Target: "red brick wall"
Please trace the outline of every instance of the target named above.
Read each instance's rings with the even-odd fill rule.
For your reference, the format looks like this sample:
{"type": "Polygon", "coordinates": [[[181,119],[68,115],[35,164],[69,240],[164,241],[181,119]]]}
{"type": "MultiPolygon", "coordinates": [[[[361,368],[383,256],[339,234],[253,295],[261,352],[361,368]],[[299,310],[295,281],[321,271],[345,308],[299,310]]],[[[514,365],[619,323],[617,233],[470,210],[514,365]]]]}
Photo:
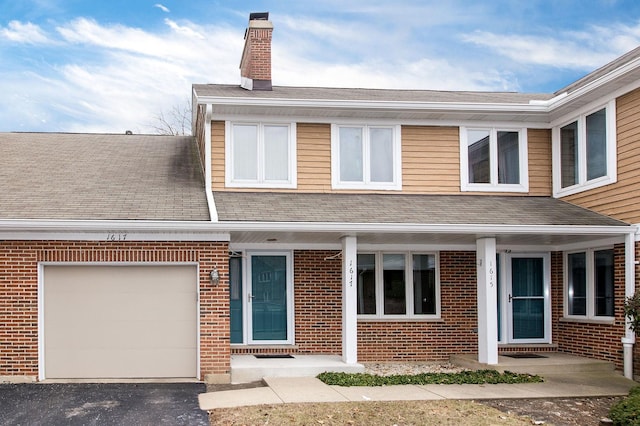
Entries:
{"type": "Polygon", "coordinates": [[[623,369],[623,351],[621,339],[625,334],[623,305],[625,297],[625,263],[624,244],[619,244],[614,246],[615,315],[615,321],[614,325],[576,322],[568,320],[562,320],[564,303],[563,258],[561,253],[554,253],[553,258],[552,296],[554,325],[553,332],[553,341],[558,344],[559,351],[587,357],[614,362],[617,369],[623,369]]]}
{"type": "Polygon", "coordinates": [[[200,361],[202,378],[207,374],[226,374],[230,371],[228,269],[228,243],[184,242],[138,242],[32,241],[0,241],[0,376],[38,376],[38,262],[198,262],[200,266],[200,361]],[[209,272],[215,267],[221,272],[221,284],[213,288],[209,281],[209,272]]]}
{"type": "Polygon", "coordinates": [[[447,360],[451,354],[468,353],[477,353],[477,334],[474,330],[477,326],[477,293],[475,252],[440,252],[441,321],[358,321],[358,361],[426,361],[447,360]]]}
{"type": "Polygon", "coordinates": [[[342,354],[342,290],[341,267],[342,260],[340,256],[336,257],[339,251],[294,251],[294,287],[295,319],[296,329],[295,340],[299,352],[304,353],[329,354],[342,354]]]}

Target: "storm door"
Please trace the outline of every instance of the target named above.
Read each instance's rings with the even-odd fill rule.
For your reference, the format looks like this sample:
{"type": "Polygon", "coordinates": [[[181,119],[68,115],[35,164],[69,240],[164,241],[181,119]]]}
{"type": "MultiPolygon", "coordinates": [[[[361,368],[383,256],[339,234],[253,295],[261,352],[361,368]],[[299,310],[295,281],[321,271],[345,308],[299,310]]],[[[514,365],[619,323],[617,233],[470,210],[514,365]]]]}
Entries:
{"type": "Polygon", "coordinates": [[[267,253],[248,253],[248,260],[247,271],[248,283],[246,293],[248,343],[259,344],[269,344],[292,343],[293,330],[292,309],[291,261],[289,252],[267,253]]]}
{"type": "Polygon", "coordinates": [[[550,285],[549,254],[531,254],[523,253],[507,255],[506,287],[507,331],[507,342],[514,343],[550,343],[550,285]]]}

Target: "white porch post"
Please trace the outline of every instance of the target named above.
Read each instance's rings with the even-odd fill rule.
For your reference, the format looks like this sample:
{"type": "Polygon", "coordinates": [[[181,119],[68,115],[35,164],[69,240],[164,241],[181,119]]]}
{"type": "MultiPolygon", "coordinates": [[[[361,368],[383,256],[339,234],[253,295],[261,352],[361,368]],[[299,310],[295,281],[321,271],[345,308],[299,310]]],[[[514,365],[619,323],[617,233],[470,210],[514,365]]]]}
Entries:
{"type": "Polygon", "coordinates": [[[353,364],[357,363],[357,238],[352,236],[342,237],[342,358],[345,363],[349,364],[353,364]]]}
{"type": "MultiPolygon", "coordinates": [[[[625,299],[634,295],[635,291],[635,233],[629,233],[625,239],[625,299]]],[[[633,380],[634,376],[633,370],[633,347],[636,341],[635,336],[635,332],[629,328],[629,320],[626,318],[626,330],[625,337],[622,338],[623,350],[623,362],[624,376],[629,379],[633,380]]]]}
{"type": "Polygon", "coordinates": [[[477,294],[478,316],[478,361],[482,363],[490,364],[494,365],[498,363],[497,310],[497,287],[496,254],[496,242],[495,238],[478,238],[476,242],[477,270],[477,294]]]}

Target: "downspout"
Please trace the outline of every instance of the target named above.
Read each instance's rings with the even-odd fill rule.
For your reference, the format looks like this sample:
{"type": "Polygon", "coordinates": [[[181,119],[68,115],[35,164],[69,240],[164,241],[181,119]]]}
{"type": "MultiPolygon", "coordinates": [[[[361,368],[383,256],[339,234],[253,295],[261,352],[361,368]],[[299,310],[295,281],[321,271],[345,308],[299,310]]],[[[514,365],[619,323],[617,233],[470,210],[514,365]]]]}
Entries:
{"type": "MultiPolygon", "coordinates": [[[[635,255],[635,232],[629,233],[625,236],[625,299],[634,295],[635,291],[635,270],[636,266],[635,255]]],[[[630,320],[625,317],[625,336],[621,339],[623,346],[623,356],[624,376],[629,379],[633,380],[634,375],[633,360],[633,347],[635,343],[635,332],[630,329],[630,320]]]]}
{"type": "Polygon", "coordinates": [[[212,151],[211,140],[211,128],[212,104],[208,103],[206,105],[204,128],[205,148],[205,190],[211,222],[218,222],[218,216],[212,192],[212,167],[211,163],[212,159],[211,149],[212,151]]]}

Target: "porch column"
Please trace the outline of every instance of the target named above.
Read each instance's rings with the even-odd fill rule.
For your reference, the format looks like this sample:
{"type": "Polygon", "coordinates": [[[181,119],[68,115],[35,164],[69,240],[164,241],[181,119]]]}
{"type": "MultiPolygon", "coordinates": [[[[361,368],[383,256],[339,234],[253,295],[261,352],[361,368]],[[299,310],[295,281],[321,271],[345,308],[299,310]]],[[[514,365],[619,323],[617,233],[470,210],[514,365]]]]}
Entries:
{"type": "Polygon", "coordinates": [[[350,236],[342,237],[342,358],[345,363],[349,364],[353,364],[357,363],[357,238],[350,236]]]}
{"type": "MultiPolygon", "coordinates": [[[[635,256],[635,233],[628,233],[625,238],[625,299],[634,295],[636,289],[635,278],[636,261],[635,256]]],[[[622,339],[623,349],[623,362],[624,376],[629,379],[633,380],[634,376],[633,359],[633,347],[636,342],[635,332],[629,328],[629,319],[626,317],[626,330],[625,335],[622,339]]]]}
{"type": "Polygon", "coordinates": [[[497,287],[496,254],[496,242],[495,238],[480,238],[476,240],[477,274],[477,295],[478,317],[478,361],[482,363],[490,364],[494,365],[498,363],[497,310],[497,287]]]}

